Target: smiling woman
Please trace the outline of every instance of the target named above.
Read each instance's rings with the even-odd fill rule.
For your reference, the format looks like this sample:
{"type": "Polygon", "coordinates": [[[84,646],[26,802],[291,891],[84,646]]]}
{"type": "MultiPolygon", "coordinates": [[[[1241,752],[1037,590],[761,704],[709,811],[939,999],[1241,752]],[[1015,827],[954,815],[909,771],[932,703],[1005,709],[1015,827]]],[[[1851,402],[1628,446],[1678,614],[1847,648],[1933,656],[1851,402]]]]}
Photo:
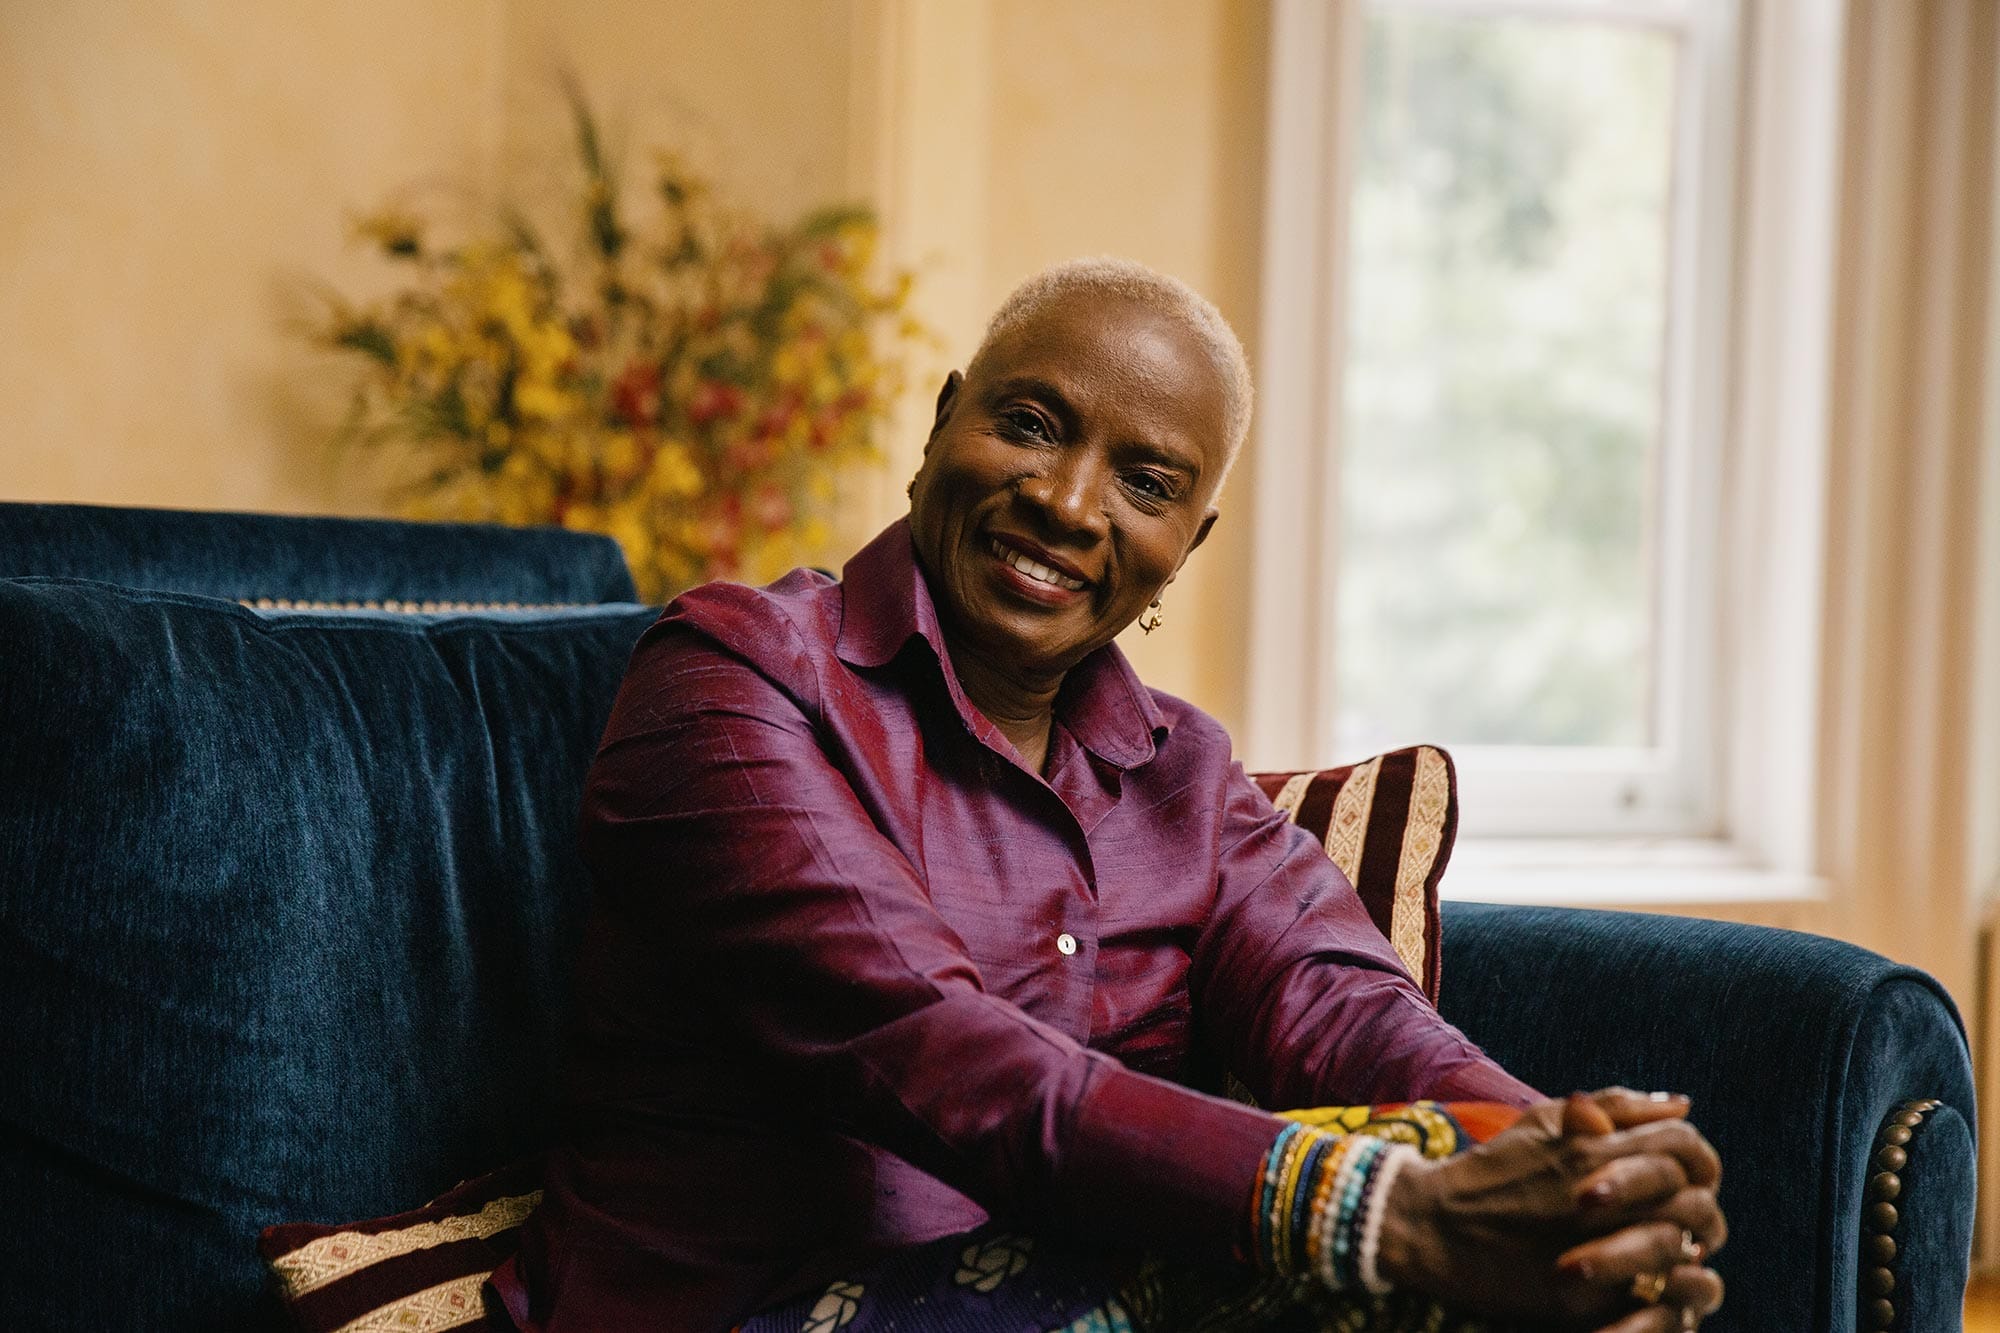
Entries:
{"type": "Polygon", "coordinates": [[[1034,770],[1043,764],[1055,692],[1069,669],[1109,642],[1157,598],[1218,517],[1212,502],[1240,444],[1247,416],[1247,374],[1233,339],[1221,350],[1214,330],[1117,286],[1084,287],[1073,282],[1078,270],[1058,270],[1072,285],[1032,284],[1011,301],[965,375],[951,374],[939,395],[936,423],[912,489],[911,532],[947,631],[969,650],[959,672],[967,691],[1034,770]]]}
{"type": "Polygon", "coordinates": [[[1643,1333],[1693,1327],[1721,1298],[1704,1257],[1724,1240],[1715,1157],[1674,1099],[1615,1090],[1550,1102],[1507,1074],[1438,1016],[1315,838],[1280,813],[1232,760],[1227,735],[1200,711],[1141,684],[1113,641],[1170,583],[1216,521],[1215,498],[1248,424],[1249,384],[1240,348],[1211,306],[1179,283],[1129,263],[1092,261],[1051,270],[1009,299],[968,368],[944,382],[909,511],[832,578],[800,570],[763,589],[713,583],[680,597],[637,646],[584,794],[583,847],[597,890],[577,972],[567,1140],[550,1157],[543,1201],[493,1285],[521,1328],[847,1329],[1452,1327],[1465,1312],[1643,1333]],[[1422,1104],[1382,1116],[1308,1109],[1285,1118],[1214,1094],[1229,1072],[1265,1106],[1422,1104]]]}

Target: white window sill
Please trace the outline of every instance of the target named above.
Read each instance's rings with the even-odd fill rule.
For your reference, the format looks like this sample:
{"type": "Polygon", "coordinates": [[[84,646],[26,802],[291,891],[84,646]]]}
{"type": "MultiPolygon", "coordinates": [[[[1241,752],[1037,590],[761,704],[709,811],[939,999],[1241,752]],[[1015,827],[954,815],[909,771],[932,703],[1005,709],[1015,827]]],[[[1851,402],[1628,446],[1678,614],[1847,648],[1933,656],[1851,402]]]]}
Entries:
{"type": "Polygon", "coordinates": [[[1823,907],[1828,895],[1828,882],[1821,877],[1775,869],[1760,863],[1742,847],[1719,839],[1652,837],[1608,838],[1483,838],[1462,840],[1456,845],[1440,886],[1441,897],[1456,901],[1700,912],[1707,907],[1733,914],[1757,906],[1823,907]]]}

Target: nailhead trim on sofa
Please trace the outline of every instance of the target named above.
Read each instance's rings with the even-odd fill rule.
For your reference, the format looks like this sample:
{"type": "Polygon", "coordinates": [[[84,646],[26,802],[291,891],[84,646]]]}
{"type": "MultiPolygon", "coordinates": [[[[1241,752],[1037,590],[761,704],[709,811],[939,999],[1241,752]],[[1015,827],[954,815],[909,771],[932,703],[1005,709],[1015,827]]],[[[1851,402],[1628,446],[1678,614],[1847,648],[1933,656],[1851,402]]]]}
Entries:
{"type": "Polygon", "coordinates": [[[578,603],[543,603],[444,601],[402,601],[393,599],[357,601],[295,600],[280,598],[259,597],[238,599],[240,605],[259,610],[312,611],[377,611],[412,613],[570,610],[581,608],[578,603]]]}
{"type": "Polygon", "coordinates": [[[1893,1265],[1900,1250],[1894,1235],[1901,1217],[1896,1202],[1902,1194],[1901,1172],[1906,1168],[1916,1135],[1928,1113],[1942,1105],[1935,1099],[1905,1101],[1886,1118],[1876,1137],[1862,1215],[1861,1260],[1859,1292],[1861,1328],[1872,1331],[1893,1329],[1898,1315],[1896,1303],[1897,1281],[1893,1265]]]}

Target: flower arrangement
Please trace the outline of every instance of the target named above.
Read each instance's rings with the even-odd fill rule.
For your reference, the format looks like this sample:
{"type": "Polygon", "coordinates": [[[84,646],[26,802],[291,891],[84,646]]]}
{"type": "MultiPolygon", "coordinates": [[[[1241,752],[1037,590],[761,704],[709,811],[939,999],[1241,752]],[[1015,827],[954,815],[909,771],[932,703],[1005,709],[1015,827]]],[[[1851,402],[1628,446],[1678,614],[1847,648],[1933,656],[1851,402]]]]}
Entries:
{"type": "Polygon", "coordinates": [[[571,93],[582,172],[580,259],[566,267],[526,219],[511,213],[494,232],[445,249],[432,246],[422,217],[393,209],[359,220],[355,232],[409,272],[409,283],[384,300],[355,306],[333,295],[315,340],[365,363],[344,435],[353,440],[408,446],[396,490],[405,513],[425,517],[558,525],[609,534],[621,543],[643,595],[660,600],[709,577],[771,578],[823,548],[837,468],[880,458],[872,440],[903,386],[903,352],[923,331],[906,313],[911,275],[872,278],[878,226],[862,208],[818,210],[787,226],[769,226],[718,203],[710,187],[671,155],[657,158],[655,212],[645,232],[631,229],[588,106],[571,93]]]}

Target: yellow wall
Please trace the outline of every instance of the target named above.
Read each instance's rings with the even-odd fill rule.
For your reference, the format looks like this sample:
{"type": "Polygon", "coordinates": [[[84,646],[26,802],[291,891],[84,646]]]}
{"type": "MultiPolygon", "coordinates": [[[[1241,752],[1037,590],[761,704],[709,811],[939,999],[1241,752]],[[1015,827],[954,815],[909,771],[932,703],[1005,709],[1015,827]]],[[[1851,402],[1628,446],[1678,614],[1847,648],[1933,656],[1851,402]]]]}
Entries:
{"type": "Polygon", "coordinates": [[[0,394],[9,427],[0,454],[0,498],[295,510],[371,510],[375,497],[344,482],[322,445],[339,403],[321,361],[282,331],[290,283],[309,273],[358,290],[373,267],[344,245],[345,215],[413,182],[480,187],[495,155],[500,86],[500,6],[496,0],[441,0],[417,6],[374,0],[300,6],[193,0],[76,2],[0,5],[0,345],[0,394]]]}
{"type": "MultiPolygon", "coordinates": [[[[1265,6],[1245,0],[1005,0],[994,7],[987,307],[995,306],[1015,283],[1047,264],[1078,255],[1108,253],[1135,258],[1183,278],[1215,301],[1255,352],[1262,185],[1266,43],[1265,6]]],[[[1255,460],[1249,457],[1234,476],[1216,529],[1163,599],[1164,627],[1149,637],[1130,630],[1122,641],[1144,679],[1206,708],[1235,733],[1243,720],[1249,572],[1248,510],[1255,460]]]]}
{"type": "MultiPolygon", "coordinates": [[[[558,78],[575,71],[629,169],[643,172],[650,147],[674,143],[743,203],[778,216],[859,193],[875,200],[934,291],[924,310],[942,336],[898,429],[892,474],[858,484],[844,538],[852,546],[897,508],[924,429],[934,377],[969,354],[984,316],[1014,283],[1043,264],[1084,253],[1127,254],[1183,276],[1213,297],[1246,335],[1255,327],[1263,126],[1264,6],[1256,0],[967,0],[944,7],[927,0],[443,0],[413,7],[372,0],[269,6],[245,0],[72,0],[0,7],[0,297],[0,400],[10,407],[10,441],[0,452],[0,498],[325,512],[381,512],[385,502],[365,471],[328,449],[350,368],[307,347],[286,323],[313,307],[301,294],[314,278],[361,295],[394,278],[374,256],[347,243],[348,219],[390,199],[465,217],[501,191],[531,200],[561,195],[571,157],[558,78]]],[[[1243,468],[1215,535],[1166,598],[1166,628],[1129,645],[1148,680],[1241,722],[1249,470],[1243,468]]]]}
{"type": "Polygon", "coordinates": [[[562,186],[570,152],[556,71],[576,68],[635,165],[654,142],[681,142],[743,202],[782,213],[846,194],[851,7],[814,0],[565,5],[547,0],[345,0],[271,6],[246,0],[58,0],[0,7],[0,338],[0,394],[10,425],[0,456],[0,498],[317,512],[382,512],[385,503],[364,474],[326,447],[342,406],[349,368],[308,348],[287,323],[314,308],[303,292],[314,279],[362,295],[394,277],[374,256],[347,243],[348,219],[390,199],[449,215],[474,215],[494,191],[562,186]]]}
{"type": "Polygon", "coordinates": [[[509,0],[505,28],[506,157],[508,182],[557,192],[574,180],[558,173],[574,159],[558,93],[562,71],[573,71],[597,108],[609,138],[642,185],[652,149],[671,144],[742,204],[779,218],[847,197],[855,7],[839,0],[649,0],[509,0]]]}

